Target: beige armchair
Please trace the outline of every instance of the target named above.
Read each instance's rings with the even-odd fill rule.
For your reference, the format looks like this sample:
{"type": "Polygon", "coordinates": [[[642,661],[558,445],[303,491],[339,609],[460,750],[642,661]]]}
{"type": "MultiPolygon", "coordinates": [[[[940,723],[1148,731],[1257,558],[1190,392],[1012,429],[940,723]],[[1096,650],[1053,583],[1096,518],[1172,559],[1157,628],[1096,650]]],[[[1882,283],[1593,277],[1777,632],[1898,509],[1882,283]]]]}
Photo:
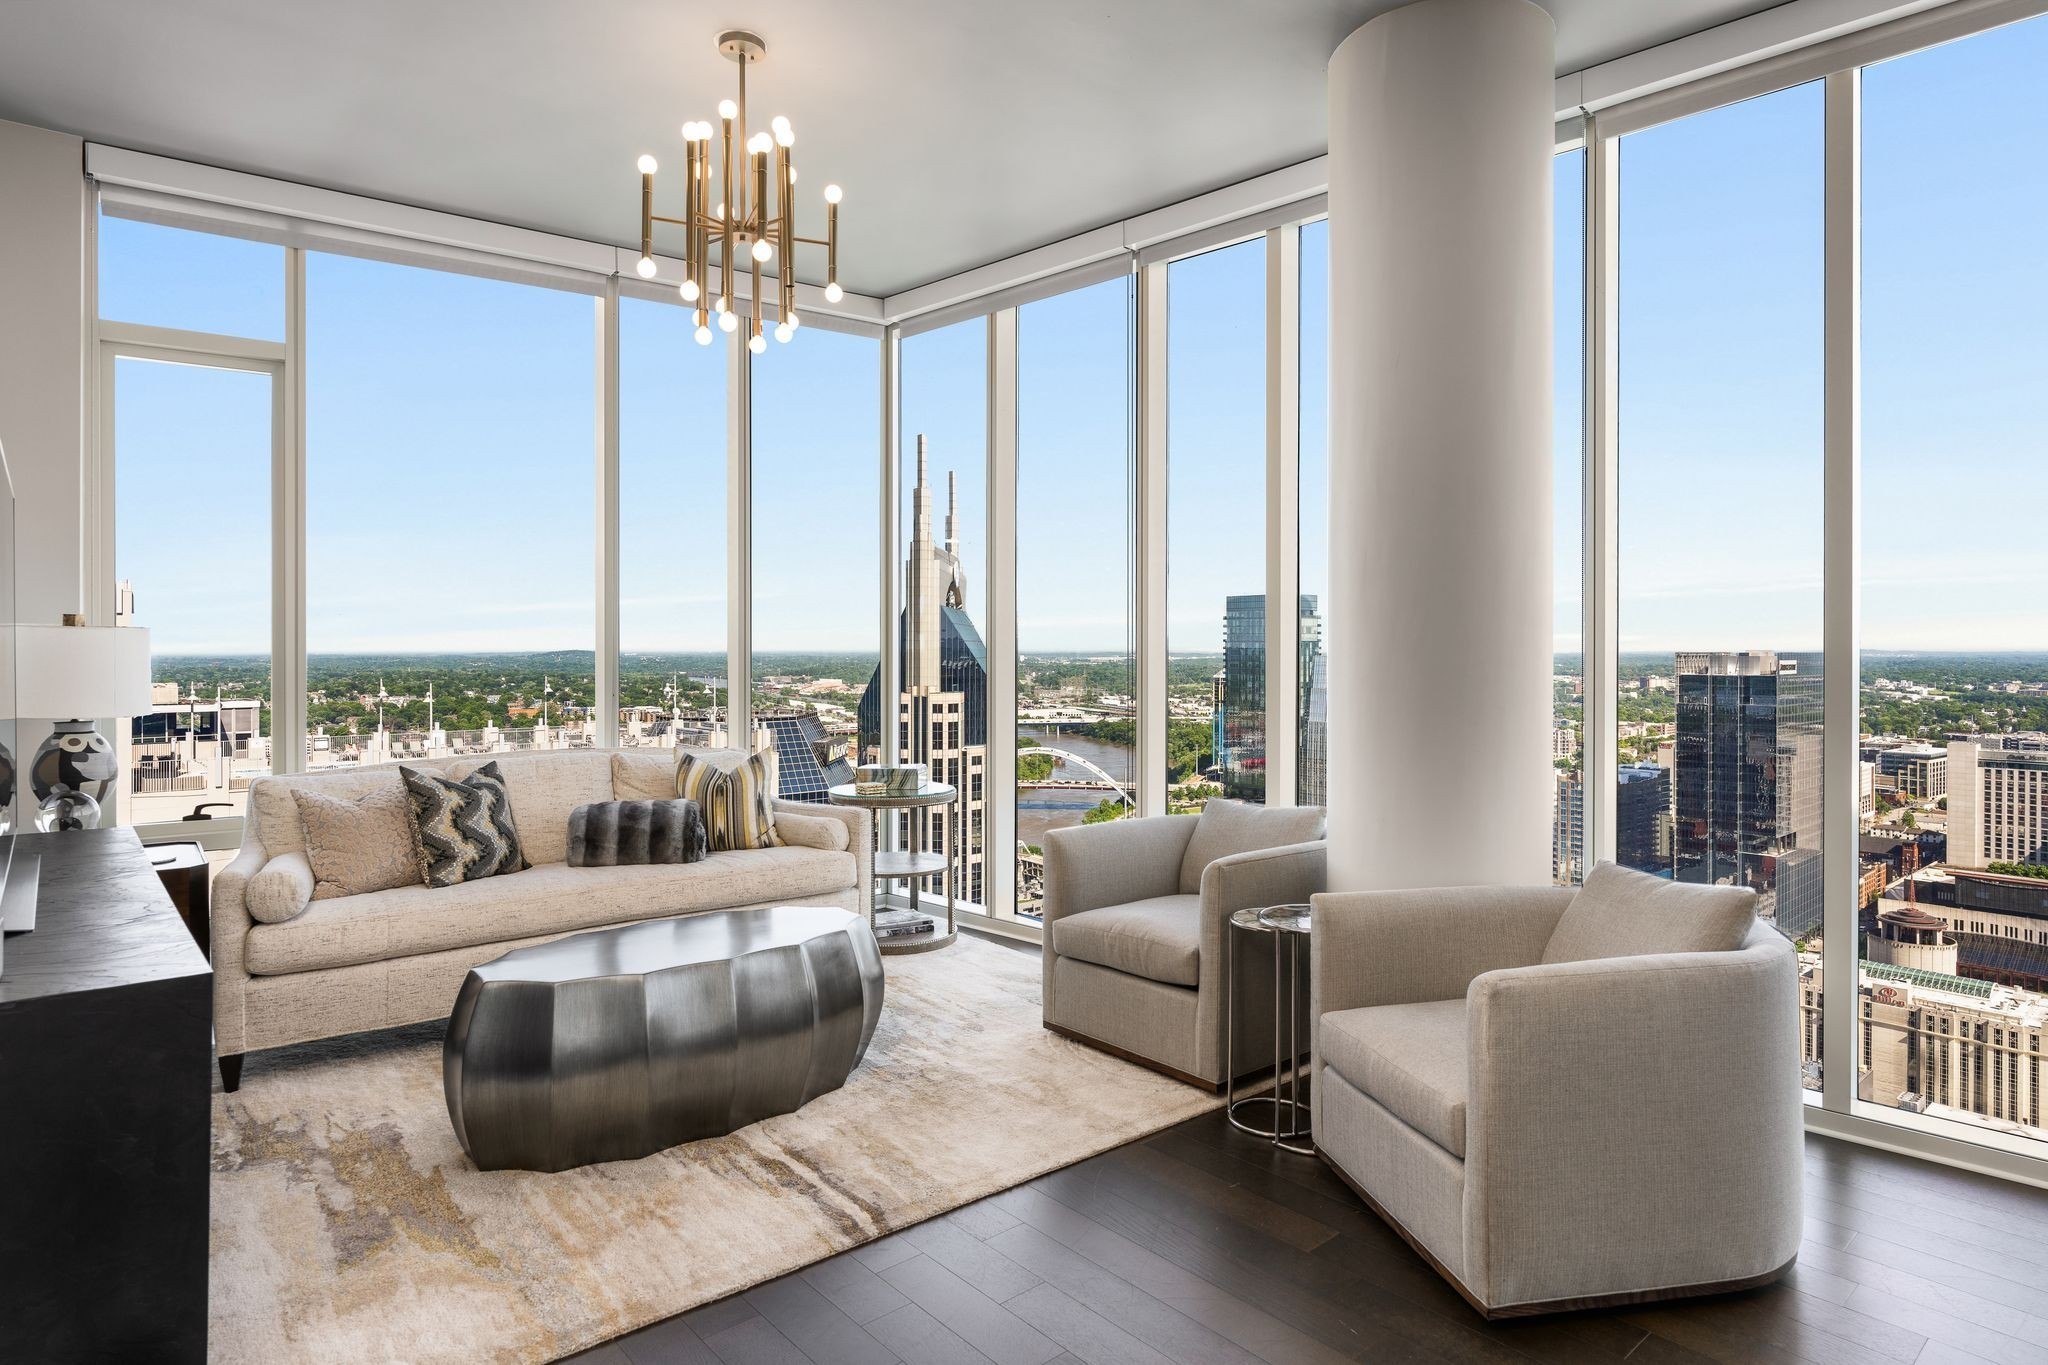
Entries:
{"type": "Polygon", "coordinates": [[[1786,938],[1754,919],[1752,891],[1681,884],[1602,865],[1580,890],[1536,887],[1327,894],[1316,897],[1312,943],[1313,1127],[1321,1156],[1488,1318],[1711,1293],[1770,1282],[1791,1267],[1801,1238],[1803,1165],[1795,954],[1786,938]]]}
{"type": "MultiPolygon", "coordinates": [[[[1271,1067],[1274,1053],[1272,935],[1238,934],[1235,1008],[1227,1002],[1224,963],[1228,916],[1237,909],[1306,901],[1326,884],[1320,808],[1259,808],[1214,801],[1202,816],[1171,816],[1117,821],[1052,830],[1045,839],[1043,1020],[1047,1028],[1198,1086],[1220,1091],[1224,1081],[1227,1018],[1236,1020],[1235,1063],[1240,1076],[1271,1067]]],[[[1296,1037],[1308,1037],[1306,1000],[1296,1037]]]]}

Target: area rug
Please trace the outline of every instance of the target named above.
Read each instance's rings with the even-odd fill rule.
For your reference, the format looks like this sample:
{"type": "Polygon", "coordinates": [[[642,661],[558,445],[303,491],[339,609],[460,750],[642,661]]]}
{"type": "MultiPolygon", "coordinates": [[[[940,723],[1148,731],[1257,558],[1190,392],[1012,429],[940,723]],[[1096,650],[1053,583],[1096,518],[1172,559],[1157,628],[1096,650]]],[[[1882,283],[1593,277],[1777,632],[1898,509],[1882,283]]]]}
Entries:
{"type": "Polygon", "coordinates": [[[556,1173],[477,1172],[454,1139],[445,1110],[438,1024],[254,1055],[238,1094],[215,1094],[211,1222],[211,1359],[222,1362],[547,1361],[744,1288],[1217,1107],[1217,1099],[1043,1030],[1038,956],[965,936],[940,952],[887,958],[886,1007],[867,1057],[846,1086],[791,1114],[646,1158],[556,1173]]]}

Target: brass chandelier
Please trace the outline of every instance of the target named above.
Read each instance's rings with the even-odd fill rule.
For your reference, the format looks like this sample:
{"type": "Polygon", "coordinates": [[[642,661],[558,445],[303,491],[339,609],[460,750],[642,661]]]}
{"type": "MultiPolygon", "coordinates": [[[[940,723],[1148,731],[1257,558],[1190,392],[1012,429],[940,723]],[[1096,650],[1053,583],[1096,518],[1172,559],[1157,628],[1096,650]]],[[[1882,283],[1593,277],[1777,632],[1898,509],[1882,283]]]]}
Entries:
{"type": "Polygon", "coordinates": [[[736,30],[719,35],[719,51],[739,65],[738,98],[719,104],[719,157],[713,160],[713,123],[695,120],[681,125],[685,151],[684,212],[679,218],[654,213],[655,157],[643,154],[637,161],[641,179],[641,278],[652,278],[658,269],[652,252],[655,222],[683,227],[685,276],[679,287],[680,298],[695,307],[696,341],[709,345],[712,313],[721,331],[734,332],[740,323],[732,302],[735,267],[741,261],[750,273],[753,320],[748,349],[757,354],[766,349],[762,323],[761,267],[778,257],[779,320],[773,331],[778,341],[787,342],[798,325],[793,257],[796,244],[823,246],[827,254],[826,300],[836,303],[844,296],[837,279],[837,229],[840,186],[825,186],[826,235],[822,240],[795,233],[793,131],[787,118],[774,116],[767,130],[747,135],[747,68],[765,56],[765,41],[751,32],[736,30]]]}

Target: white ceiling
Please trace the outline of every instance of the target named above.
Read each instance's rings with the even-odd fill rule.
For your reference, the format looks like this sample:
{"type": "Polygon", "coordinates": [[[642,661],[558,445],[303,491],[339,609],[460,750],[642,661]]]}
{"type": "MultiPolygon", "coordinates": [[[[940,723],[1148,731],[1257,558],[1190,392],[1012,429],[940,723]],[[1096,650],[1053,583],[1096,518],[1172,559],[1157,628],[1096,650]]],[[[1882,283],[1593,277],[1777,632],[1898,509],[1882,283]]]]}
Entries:
{"type": "MultiPolygon", "coordinates": [[[[803,192],[842,183],[842,282],[851,290],[880,296],[1318,155],[1325,149],[1326,58],[1343,37],[1392,0],[647,0],[0,0],[0,117],[79,133],[96,141],[597,241],[637,245],[639,152],[680,163],[679,122],[713,116],[736,72],[713,48],[722,28],[752,27],[768,40],[769,59],[750,73],[752,110],[793,119],[803,192]]],[[[1557,21],[1560,75],[1774,6],[1774,0],[1541,0],[1557,21]]],[[[823,261],[801,257],[799,277],[818,280],[823,261]]],[[[822,203],[814,202],[806,230],[822,235],[822,203]]]]}

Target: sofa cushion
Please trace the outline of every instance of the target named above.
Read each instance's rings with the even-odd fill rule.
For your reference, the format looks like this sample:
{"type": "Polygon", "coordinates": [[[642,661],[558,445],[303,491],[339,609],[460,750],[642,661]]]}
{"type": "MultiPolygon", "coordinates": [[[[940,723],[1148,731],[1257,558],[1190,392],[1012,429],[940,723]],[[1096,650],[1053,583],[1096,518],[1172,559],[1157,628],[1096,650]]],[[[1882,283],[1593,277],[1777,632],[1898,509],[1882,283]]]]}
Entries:
{"type": "Polygon", "coordinates": [[[1322,839],[1325,825],[1324,809],[1316,806],[1270,807],[1232,800],[1217,799],[1206,802],[1183,858],[1179,887],[1181,894],[1199,894],[1203,872],[1212,861],[1234,854],[1322,839]]]}
{"type": "Polygon", "coordinates": [[[1061,917],[1051,925],[1054,953],[1164,983],[1191,987],[1198,986],[1201,903],[1199,895],[1171,895],[1099,908],[1061,917]]]}
{"type": "MultiPolygon", "coordinates": [[[[248,817],[250,831],[270,856],[306,850],[304,828],[293,792],[311,789],[335,798],[354,800],[377,789],[403,790],[397,764],[364,766],[338,765],[299,774],[266,776],[255,779],[249,790],[248,817]]],[[[451,773],[458,759],[409,760],[405,766],[428,772],[451,773]]]]}
{"type": "Polygon", "coordinates": [[[460,779],[403,767],[399,768],[411,800],[412,822],[421,880],[426,886],[442,888],[524,870],[529,866],[522,851],[510,800],[496,763],[487,763],[460,779]]]}
{"type": "Polygon", "coordinates": [[[309,785],[290,789],[304,832],[306,854],[315,878],[313,899],[324,899],[388,889],[418,883],[422,876],[413,830],[413,809],[410,797],[397,773],[386,773],[389,781],[370,784],[357,793],[334,793],[309,785]]]}
{"type": "Polygon", "coordinates": [[[541,865],[519,874],[440,888],[416,886],[317,902],[288,923],[253,926],[246,938],[244,959],[251,974],[271,976],[378,961],[645,919],[843,892],[848,906],[855,904],[854,856],[796,847],[715,854],[699,863],[612,868],[572,868],[564,864],[541,865]]]}
{"type": "Polygon", "coordinates": [[[1680,883],[1603,862],[1591,871],[1557,923],[1543,955],[1544,964],[1678,952],[1733,951],[1741,946],[1755,919],[1755,893],[1747,888],[1680,883]]]}
{"type": "Polygon", "coordinates": [[[457,762],[451,773],[460,779],[491,761],[497,762],[507,789],[524,856],[533,865],[566,861],[568,820],[575,807],[614,798],[610,752],[594,749],[500,754],[457,762]]]}
{"type": "Polygon", "coordinates": [[[1466,1116],[1469,1087],[1467,1005],[1460,999],[1353,1009],[1324,1014],[1317,1026],[1316,1048],[1323,1064],[1406,1123],[1461,1160],[1466,1154],[1466,1116]]]}

